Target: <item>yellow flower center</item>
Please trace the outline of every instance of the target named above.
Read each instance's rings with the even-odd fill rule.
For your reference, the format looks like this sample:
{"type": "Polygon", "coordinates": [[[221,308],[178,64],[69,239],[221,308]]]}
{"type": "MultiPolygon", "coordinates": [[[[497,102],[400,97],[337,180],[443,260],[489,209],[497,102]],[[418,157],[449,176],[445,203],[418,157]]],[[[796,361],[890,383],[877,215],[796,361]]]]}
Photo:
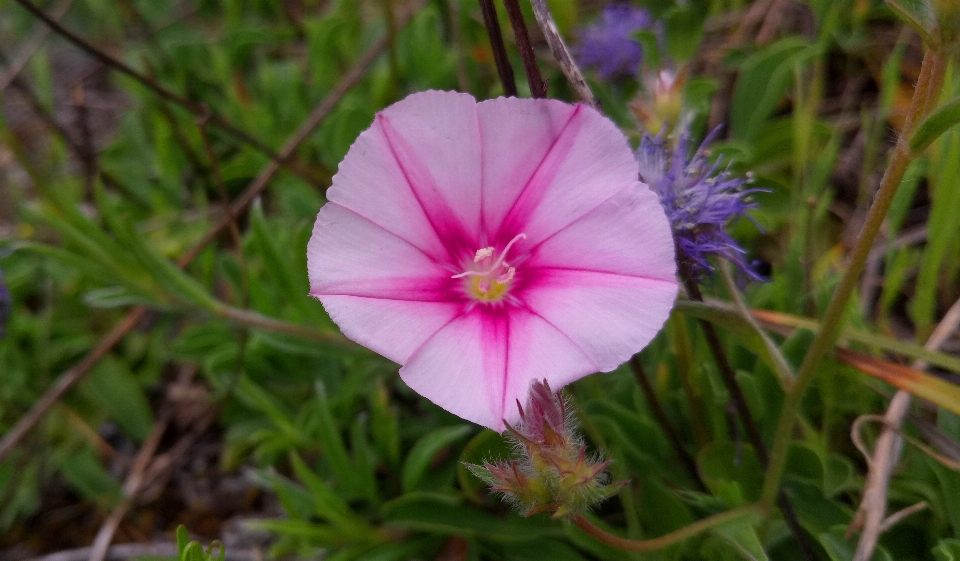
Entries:
{"type": "Polygon", "coordinates": [[[523,239],[527,236],[521,233],[512,239],[498,256],[495,256],[495,248],[491,246],[479,249],[476,253],[473,260],[473,267],[452,277],[464,279],[465,289],[468,295],[475,300],[483,302],[496,302],[502,300],[507,294],[516,274],[516,269],[505,260],[508,251],[519,239],[523,239]]]}

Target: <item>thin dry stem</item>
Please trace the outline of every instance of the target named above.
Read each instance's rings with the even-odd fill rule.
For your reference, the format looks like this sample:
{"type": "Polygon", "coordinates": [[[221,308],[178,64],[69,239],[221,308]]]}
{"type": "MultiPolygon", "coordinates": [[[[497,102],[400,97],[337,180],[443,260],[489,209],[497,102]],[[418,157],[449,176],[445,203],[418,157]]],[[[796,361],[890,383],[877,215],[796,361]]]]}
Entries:
{"type": "Polygon", "coordinates": [[[561,36],[545,0],[530,0],[539,26],[546,39],[552,54],[560,66],[562,71],[576,92],[579,98],[585,103],[595,108],[599,108],[597,102],[585,80],[582,73],[576,64],[569,50],[561,36]]]}
{"type": "Polygon", "coordinates": [[[602,529],[580,514],[572,519],[573,523],[590,536],[604,544],[626,551],[639,552],[650,552],[662,549],[704,532],[712,528],[740,518],[757,514],[759,510],[755,507],[744,507],[715,515],[705,518],[678,530],[656,538],[645,540],[632,540],[619,537],[602,529]]]}
{"type": "Polygon", "coordinates": [[[90,552],[89,561],[104,561],[115,533],[120,524],[133,505],[145,479],[145,475],[155,454],[161,439],[169,423],[170,415],[165,413],[155,424],[150,434],[142,446],[134,461],[130,472],[124,483],[123,490],[125,495],[123,500],[109,515],[97,533],[90,552]]]}
{"type": "MultiPolygon", "coordinates": [[[[0,77],[0,90],[6,89],[20,73],[51,31],[47,25],[38,24],[33,30],[30,35],[8,64],[6,69],[0,77]]],[[[74,0],[62,0],[52,10],[51,17],[58,21],[68,12],[74,0]]]]}
{"type": "MultiPolygon", "coordinates": [[[[862,500],[850,527],[851,531],[862,525],[863,530],[857,548],[854,561],[863,561],[871,558],[881,533],[893,524],[885,520],[889,482],[899,459],[903,443],[899,431],[908,412],[911,397],[908,392],[900,390],[896,393],[883,417],[884,427],[876,443],[872,456],[860,445],[862,451],[867,458],[869,469],[862,500]]],[[[960,325],[960,298],[951,307],[937,326],[924,346],[927,350],[936,351],[943,343],[960,325]]],[[[911,367],[918,370],[925,370],[928,364],[922,360],[916,360],[911,367]]]]}

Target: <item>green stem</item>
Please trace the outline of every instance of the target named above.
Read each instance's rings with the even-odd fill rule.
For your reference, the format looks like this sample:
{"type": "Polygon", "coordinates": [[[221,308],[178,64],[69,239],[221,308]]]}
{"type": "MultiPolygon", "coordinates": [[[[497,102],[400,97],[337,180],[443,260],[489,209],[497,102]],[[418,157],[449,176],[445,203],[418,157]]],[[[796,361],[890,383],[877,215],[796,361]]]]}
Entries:
{"type": "Polygon", "coordinates": [[[635,552],[648,552],[662,549],[699,534],[712,528],[743,517],[758,514],[758,509],[754,507],[744,507],[708,517],[685,527],[657,538],[645,540],[629,540],[610,533],[597,526],[580,514],[572,519],[573,523],[590,536],[602,543],[621,550],[635,552]]]}
{"type": "Polygon", "coordinates": [[[882,179],[876,196],[850,258],[848,266],[827,308],[820,330],[815,337],[798,371],[795,384],[787,393],[777,428],[764,483],[761,504],[768,508],[776,501],[789,445],[804,394],[815,377],[822,358],[833,347],[837,333],[842,326],[844,312],[866,262],[874,242],[908,166],[915,157],[909,149],[906,139],[917,123],[933,108],[934,104],[929,98],[938,94],[944,77],[946,66],[943,54],[929,49],[925,55],[915,91],[906,118],[901,136],[882,179]]]}

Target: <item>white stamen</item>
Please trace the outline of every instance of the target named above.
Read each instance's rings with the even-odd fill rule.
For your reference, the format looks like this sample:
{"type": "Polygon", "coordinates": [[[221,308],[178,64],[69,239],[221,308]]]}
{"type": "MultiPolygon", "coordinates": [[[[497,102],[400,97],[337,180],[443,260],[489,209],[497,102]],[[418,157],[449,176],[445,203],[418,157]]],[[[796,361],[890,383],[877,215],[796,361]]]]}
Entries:
{"type": "Polygon", "coordinates": [[[494,247],[490,246],[490,247],[483,248],[477,251],[474,260],[475,264],[479,262],[483,259],[491,256],[494,252],[494,247]]]}
{"type": "MultiPolygon", "coordinates": [[[[496,261],[492,265],[481,271],[467,271],[451,276],[454,279],[468,277],[486,277],[492,275],[502,267],[507,270],[495,278],[497,282],[503,285],[509,283],[515,277],[515,268],[509,265],[505,260],[508,252],[515,243],[521,239],[525,239],[526,235],[522,233],[516,236],[506,245],[496,261]]],[[[477,250],[474,259],[474,263],[478,263],[493,256],[495,248],[491,246],[477,250]]],[[[477,288],[482,294],[486,294],[492,286],[488,280],[484,279],[477,283],[477,288]]]]}
{"type": "Polygon", "coordinates": [[[497,269],[500,265],[504,263],[507,253],[514,244],[521,239],[525,239],[526,235],[522,233],[514,237],[506,246],[500,256],[498,260],[488,271],[491,272],[497,269]]]}

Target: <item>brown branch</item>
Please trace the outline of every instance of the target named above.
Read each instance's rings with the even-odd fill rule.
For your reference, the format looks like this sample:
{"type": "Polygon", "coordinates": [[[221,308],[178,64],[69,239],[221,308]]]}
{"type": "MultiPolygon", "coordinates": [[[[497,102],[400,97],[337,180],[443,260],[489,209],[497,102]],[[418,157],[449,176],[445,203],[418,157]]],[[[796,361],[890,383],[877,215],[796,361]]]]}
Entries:
{"type": "Polygon", "coordinates": [[[535,53],[532,46],[527,28],[524,21],[522,12],[517,0],[503,0],[514,34],[517,47],[521,56],[532,98],[547,98],[547,85],[542,76],[538,67],[535,53]]]}
{"type": "MultiPolygon", "coordinates": [[[[50,32],[50,28],[45,25],[37,25],[28,39],[24,42],[24,46],[18,50],[9,63],[5,71],[0,76],[0,90],[6,89],[20,73],[29,61],[32,56],[39,47],[50,32]]],[[[59,21],[67,12],[71,6],[74,0],[61,0],[61,2],[54,7],[52,13],[52,17],[59,21]]]]}
{"type": "Polygon", "coordinates": [[[594,524],[584,516],[578,515],[571,519],[573,523],[591,537],[602,543],[625,551],[642,552],[656,551],[675,544],[709,530],[715,527],[740,518],[745,518],[758,513],[756,507],[748,506],[713,515],[700,520],[682,528],[659,537],[643,540],[635,540],[625,539],[610,533],[594,524]]]}
{"type": "Polygon", "coordinates": [[[209,114],[198,119],[197,124],[203,143],[225,211],[226,218],[230,220],[229,229],[232,240],[237,249],[240,263],[242,292],[241,304],[247,306],[248,291],[247,264],[238,222],[238,217],[233,211],[218,159],[212,144],[207,125],[209,114]]]}
{"type": "Polygon", "coordinates": [[[517,90],[513,70],[510,64],[500,28],[495,6],[492,0],[479,0],[483,20],[490,42],[497,71],[506,96],[517,97],[517,90]]]}
{"type": "MultiPolygon", "coordinates": [[[[735,408],[746,430],[746,434],[763,466],[767,466],[770,460],[767,448],[740,386],[736,379],[736,375],[713,324],[701,319],[699,323],[712,353],[735,408]]],[[[806,533],[803,529],[788,498],[781,490],[777,496],[777,503],[781,510],[787,523],[796,539],[803,557],[810,560],[816,559],[812,546],[806,533]]],[[[678,247],[678,268],[689,296],[693,299],[702,302],[703,298],[699,285],[686,256],[678,247]]]]}
{"type": "Polygon", "coordinates": [[[155,454],[161,439],[169,423],[169,413],[164,413],[154,426],[150,434],[143,444],[135,459],[123,486],[124,498],[121,502],[111,513],[101,526],[94,540],[88,561],[104,561],[115,533],[123,519],[132,507],[141,488],[145,478],[144,476],[155,454]]]}
{"type": "Polygon", "coordinates": [[[645,370],[637,355],[633,355],[629,362],[637,382],[644,394],[653,414],[655,419],[664,431],[681,461],[702,490],[707,490],[700,476],[694,459],[684,447],[680,437],[674,428],[660,402],[653,387],[647,378],[645,370]]]}
{"type": "MultiPolygon", "coordinates": [[[[41,421],[48,411],[106,355],[117,344],[131,331],[147,312],[145,307],[139,306],[132,309],[125,318],[98,343],[79,363],[62,374],[40,399],[10,430],[0,441],[0,462],[7,458],[17,444],[41,421]]],[[[385,48],[388,42],[384,37],[368,49],[328,95],[316,106],[304,124],[289,138],[279,154],[289,158],[332,110],[345,93],[360,81],[374,61],[385,48]]],[[[229,211],[189,250],[178,261],[178,267],[185,268],[202,252],[205,247],[233,222],[232,216],[236,216],[243,212],[249,205],[266,187],[281,167],[277,160],[272,160],[230,207],[229,211]]],[[[420,3],[403,17],[401,25],[406,24],[419,7],[420,3]]]]}

